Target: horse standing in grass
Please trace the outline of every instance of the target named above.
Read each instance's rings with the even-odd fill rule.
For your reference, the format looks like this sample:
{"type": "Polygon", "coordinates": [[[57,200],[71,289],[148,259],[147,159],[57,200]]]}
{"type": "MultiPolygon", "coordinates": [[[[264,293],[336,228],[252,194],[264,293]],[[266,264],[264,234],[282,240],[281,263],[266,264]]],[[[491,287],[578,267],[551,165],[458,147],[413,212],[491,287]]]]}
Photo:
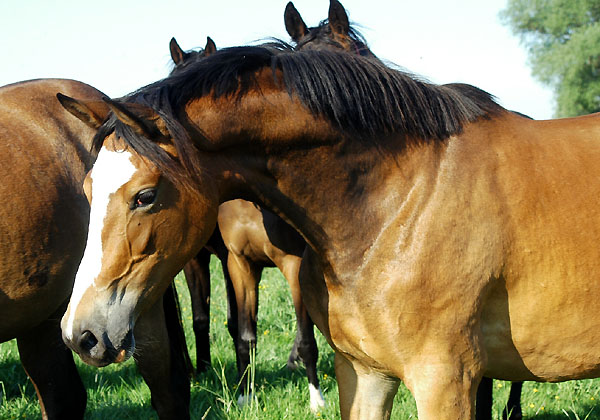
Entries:
{"type": "MultiPolygon", "coordinates": [[[[3,181],[0,186],[4,202],[0,209],[0,227],[3,239],[0,243],[0,342],[16,338],[22,365],[34,385],[40,404],[42,419],[83,419],[86,403],[86,393],[70,352],[61,339],[60,322],[70,296],[76,271],[83,254],[89,218],[89,205],[83,193],[82,182],[97,156],[91,152],[91,137],[95,131],[87,125],[101,124],[109,109],[101,100],[104,95],[89,85],[71,80],[39,79],[0,87],[0,155],[2,159],[0,171],[3,181]],[[87,99],[90,109],[84,123],[67,112],[55,97],[59,91],[87,99]]],[[[161,419],[186,418],[164,415],[163,409],[175,404],[185,405],[185,386],[180,386],[174,393],[170,383],[160,376],[173,377],[171,371],[177,364],[169,365],[169,339],[161,343],[153,343],[165,331],[162,301],[157,301],[160,312],[140,324],[141,352],[137,360],[140,371],[150,387],[161,419]],[[153,328],[144,332],[144,326],[153,328]]],[[[179,326],[172,296],[165,300],[172,325],[179,326]]],[[[182,381],[188,381],[184,373],[182,381]]],[[[170,360],[177,362],[177,356],[170,360]]]]}
{"type": "Polygon", "coordinates": [[[72,346],[101,363],[113,362],[113,352],[129,354],[134,348],[127,338],[142,308],[156,301],[173,275],[203,246],[215,227],[219,202],[242,197],[262,204],[295,226],[308,243],[301,270],[301,286],[311,317],[335,349],[342,419],[387,419],[400,379],[414,394],[420,419],[473,419],[476,388],[483,375],[512,380],[558,381],[599,376],[598,320],[588,315],[599,309],[598,289],[600,221],[598,161],[600,157],[600,119],[599,115],[552,121],[531,121],[501,108],[483,91],[468,85],[439,86],[423,83],[371,60],[332,51],[292,52],[282,48],[242,47],[219,51],[183,73],[148,86],[123,102],[109,102],[116,116],[98,131],[94,144],[102,149],[85,187],[93,192],[91,226],[103,251],[98,276],[77,278],[80,293],[70,303],[63,320],[72,346]]]}

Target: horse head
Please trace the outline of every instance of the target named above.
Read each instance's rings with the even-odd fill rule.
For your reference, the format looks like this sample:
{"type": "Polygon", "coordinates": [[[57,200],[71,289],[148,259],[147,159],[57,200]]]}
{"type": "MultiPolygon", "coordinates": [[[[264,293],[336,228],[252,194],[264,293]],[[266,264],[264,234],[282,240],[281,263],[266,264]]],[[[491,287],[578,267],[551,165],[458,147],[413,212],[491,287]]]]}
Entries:
{"type": "MultiPolygon", "coordinates": [[[[150,109],[139,106],[119,104],[106,99],[113,113],[113,123],[120,127],[103,138],[97,136],[101,145],[96,162],[84,181],[84,189],[91,206],[89,233],[85,252],[76,276],[72,297],[61,324],[64,340],[86,363],[97,366],[124,361],[135,352],[135,324],[138,317],[162,296],[172,279],[186,262],[199,251],[215,226],[217,204],[215,195],[208,188],[201,194],[188,194],[186,188],[179,188],[119,137],[123,131],[152,140],[157,152],[166,160],[177,162],[177,150],[168,140],[168,130],[161,124],[162,120],[150,109]],[[201,228],[196,221],[202,221],[201,228]]],[[[75,115],[86,120],[91,119],[84,103],[72,100],[77,105],[75,115]]]]}
{"type": "Polygon", "coordinates": [[[207,37],[207,42],[204,49],[192,50],[184,51],[179,45],[174,37],[171,40],[169,45],[171,57],[175,66],[171,72],[173,74],[187,67],[191,62],[208,56],[217,51],[216,43],[209,37],[207,37]]]}
{"type": "Polygon", "coordinates": [[[306,25],[301,16],[291,1],[287,4],[284,14],[284,19],[286,30],[296,45],[296,50],[305,49],[339,49],[364,56],[375,57],[368,47],[362,35],[350,25],[348,16],[342,4],[337,0],[331,0],[329,9],[328,18],[315,27],[310,28],[306,25]]]}

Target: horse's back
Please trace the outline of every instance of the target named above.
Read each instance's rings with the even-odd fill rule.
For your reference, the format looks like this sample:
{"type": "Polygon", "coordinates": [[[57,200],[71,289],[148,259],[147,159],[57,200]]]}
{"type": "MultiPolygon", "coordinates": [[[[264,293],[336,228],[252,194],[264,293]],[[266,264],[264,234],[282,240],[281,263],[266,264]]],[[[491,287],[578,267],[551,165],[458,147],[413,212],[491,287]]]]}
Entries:
{"type": "Polygon", "coordinates": [[[36,325],[56,309],[70,294],[76,269],[84,248],[89,208],[82,191],[83,178],[94,160],[89,145],[95,132],[65,110],[56,98],[58,92],[80,98],[101,99],[102,93],[88,85],[70,80],[41,79],[0,87],[0,190],[3,200],[0,211],[0,341],[12,338],[24,329],[36,325]]]}
{"type": "Polygon", "coordinates": [[[65,144],[79,144],[88,152],[80,154],[88,167],[92,162],[88,156],[90,148],[92,130],[64,109],[56,97],[57,92],[84,100],[100,100],[104,95],[96,89],[84,83],[72,80],[62,79],[38,79],[11,84],[0,88],[0,119],[3,129],[2,136],[4,141],[12,136],[14,141],[18,141],[16,136],[22,136],[22,130],[28,130],[40,135],[28,139],[27,144],[43,143],[45,148],[65,148],[65,144]],[[11,133],[5,130],[9,127],[16,127],[16,132],[11,133]],[[49,147],[48,142],[54,143],[49,147]]]}

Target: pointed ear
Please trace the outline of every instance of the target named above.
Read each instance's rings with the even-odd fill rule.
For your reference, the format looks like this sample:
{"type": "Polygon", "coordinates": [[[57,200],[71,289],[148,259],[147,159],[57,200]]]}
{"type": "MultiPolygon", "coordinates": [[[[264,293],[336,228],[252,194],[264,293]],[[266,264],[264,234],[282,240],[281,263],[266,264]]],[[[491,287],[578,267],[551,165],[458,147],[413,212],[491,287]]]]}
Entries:
{"type": "Polygon", "coordinates": [[[287,5],[285,9],[284,16],[284,20],[286,29],[293,41],[298,42],[306,35],[309,31],[301,16],[291,1],[287,5]]]}
{"type": "Polygon", "coordinates": [[[103,100],[114,114],[120,121],[133,129],[136,133],[149,139],[155,138],[158,135],[162,134],[157,125],[153,125],[150,121],[160,119],[152,109],[140,105],[123,103],[115,101],[105,96],[103,100]]]}
{"type": "Polygon", "coordinates": [[[174,61],[175,65],[178,65],[184,61],[188,54],[188,53],[184,52],[178,44],[175,38],[173,37],[170,42],[169,46],[172,59],[174,61]]]}
{"type": "Polygon", "coordinates": [[[350,28],[348,16],[344,8],[341,3],[337,0],[330,0],[330,5],[328,19],[332,32],[342,35],[348,35],[350,28]]]}
{"type": "Polygon", "coordinates": [[[89,101],[77,100],[57,92],[57,99],[65,109],[93,129],[98,129],[104,122],[109,112],[109,107],[102,101],[89,101]]]}
{"type": "Polygon", "coordinates": [[[204,49],[204,55],[207,56],[208,56],[215,53],[217,50],[217,48],[215,42],[209,37],[207,37],[207,41],[206,45],[204,49]]]}

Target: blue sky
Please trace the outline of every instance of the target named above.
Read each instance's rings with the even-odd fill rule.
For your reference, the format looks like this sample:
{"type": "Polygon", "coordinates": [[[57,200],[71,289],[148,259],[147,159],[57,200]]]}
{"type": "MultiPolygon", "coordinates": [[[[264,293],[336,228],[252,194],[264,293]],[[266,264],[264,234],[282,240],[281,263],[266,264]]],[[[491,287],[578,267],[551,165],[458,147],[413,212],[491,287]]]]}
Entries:
{"type": "MultiPolygon", "coordinates": [[[[92,2],[77,0],[1,0],[0,5],[0,85],[41,77],[73,78],[90,84],[112,97],[121,96],[167,75],[170,69],[169,40],[174,35],[184,49],[205,46],[206,36],[211,36],[219,47],[241,45],[272,36],[288,40],[283,21],[283,13],[287,0],[224,1],[160,0],[107,0],[92,2]]],[[[495,95],[503,106],[538,119],[551,118],[553,111],[552,93],[532,78],[523,46],[500,21],[498,14],[506,5],[506,0],[457,0],[453,2],[434,0],[341,0],[353,22],[365,37],[376,55],[436,83],[465,82],[480,87],[495,95]]],[[[327,17],[329,0],[295,0],[294,4],[310,27],[327,17]]]]}

